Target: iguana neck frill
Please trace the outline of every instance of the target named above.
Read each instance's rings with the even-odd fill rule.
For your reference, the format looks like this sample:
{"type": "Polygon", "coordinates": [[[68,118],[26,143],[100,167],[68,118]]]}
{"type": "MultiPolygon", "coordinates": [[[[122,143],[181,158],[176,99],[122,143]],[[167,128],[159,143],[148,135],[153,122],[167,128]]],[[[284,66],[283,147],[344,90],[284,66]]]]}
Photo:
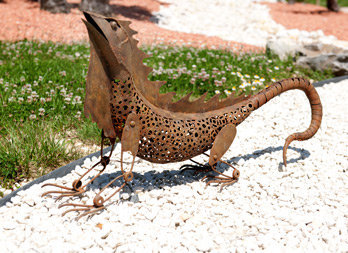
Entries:
{"type": "Polygon", "coordinates": [[[85,23],[88,30],[91,43],[91,54],[90,65],[87,78],[87,88],[85,104],[85,115],[91,115],[93,121],[97,122],[98,126],[104,130],[106,136],[113,138],[117,136],[121,138],[122,130],[128,115],[135,112],[138,116],[141,124],[140,143],[137,156],[150,161],[160,163],[175,162],[185,160],[200,154],[210,149],[218,133],[225,125],[232,124],[236,126],[248,117],[252,111],[258,108],[275,96],[289,89],[301,89],[305,92],[310,101],[312,109],[312,121],[309,129],[302,133],[291,135],[287,140],[287,145],[293,140],[300,140],[312,137],[320,126],[322,111],[319,97],[312,85],[303,79],[290,79],[279,82],[251,97],[240,96],[236,98],[233,93],[226,99],[220,101],[218,95],[205,103],[205,95],[192,102],[188,101],[190,94],[177,102],[171,102],[175,93],[160,94],[159,89],[163,82],[157,82],[150,81],[146,78],[152,69],[142,64],[146,54],[137,48],[137,42],[132,36],[136,33],[129,28],[129,22],[98,16],[94,14],[85,13],[86,19],[85,23]]]}

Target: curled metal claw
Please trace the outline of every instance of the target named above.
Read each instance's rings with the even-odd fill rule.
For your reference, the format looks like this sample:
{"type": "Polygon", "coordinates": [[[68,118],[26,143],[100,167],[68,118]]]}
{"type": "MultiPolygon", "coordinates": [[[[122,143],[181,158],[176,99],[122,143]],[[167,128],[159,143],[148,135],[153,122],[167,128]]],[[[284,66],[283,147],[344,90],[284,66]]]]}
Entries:
{"type": "Polygon", "coordinates": [[[65,197],[70,197],[77,196],[85,192],[85,190],[80,190],[82,191],[71,193],[69,193],[63,194],[57,197],[55,201],[56,202],[59,200],[63,199],[65,197]]]}
{"type": "Polygon", "coordinates": [[[69,191],[48,191],[42,194],[41,197],[43,197],[49,194],[62,194],[56,198],[56,202],[57,201],[65,197],[76,196],[81,194],[85,192],[85,190],[81,188],[82,184],[83,183],[79,180],[75,180],[72,185],[72,188],[67,187],[55,184],[50,183],[42,185],[42,188],[48,186],[52,186],[67,190],[69,191]]]}
{"type": "Polygon", "coordinates": [[[239,170],[235,169],[234,170],[232,174],[232,175],[234,179],[238,179],[240,175],[240,174],[239,170]]]}
{"type": "Polygon", "coordinates": [[[46,184],[42,185],[41,188],[48,186],[52,186],[57,187],[62,189],[71,190],[73,189],[71,188],[55,184],[49,183],[46,184]]]}
{"type": "Polygon", "coordinates": [[[93,199],[93,203],[95,207],[99,207],[103,206],[104,202],[104,198],[99,195],[98,195],[93,199]]]}
{"type": "Polygon", "coordinates": [[[104,206],[100,206],[102,207],[94,208],[93,209],[82,214],[76,218],[77,221],[81,218],[90,214],[92,214],[104,209],[106,208],[104,206]]]}
{"type": "Polygon", "coordinates": [[[54,193],[62,194],[66,194],[64,193],[70,194],[75,192],[71,191],[73,192],[58,191],[49,191],[44,193],[40,196],[43,197],[49,194],[56,194],[54,193]]]}
{"type": "Polygon", "coordinates": [[[79,191],[81,188],[82,184],[81,180],[74,180],[72,184],[74,190],[79,191]]]}
{"type": "Polygon", "coordinates": [[[126,183],[127,183],[133,180],[133,174],[130,170],[129,172],[125,172],[123,175],[123,177],[126,183]]]}
{"type": "Polygon", "coordinates": [[[222,173],[218,171],[214,168],[216,166],[212,166],[211,169],[215,172],[219,174],[221,176],[207,175],[202,178],[202,181],[208,179],[208,178],[212,178],[212,180],[206,181],[206,185],[209,185],[213,183],[221,184],[220,191],[221,192],[223,188],[224,187],[233,184],[238,181],[240,174],[239,170],[235,168],[230,164],[226,162],[222,161],[219,161],[228,165],[234,169],[231,177],[222,173]]]}
{"type": "Polygon", "coordinates": [[[67,203],[65,204],[60,204],[58,208],[66,207],[67,206],[77,207],[79,208],[75,208],[69,209],[62,213],[62,216],[64,216],[68,213],[71,212],[75,212],[86,211],[76,218],[76,221],[85,216],[99,211],[105,209],[105,208],[102,204],[101,206],[91,205],[79,204],[71,203],[67,203]]]}

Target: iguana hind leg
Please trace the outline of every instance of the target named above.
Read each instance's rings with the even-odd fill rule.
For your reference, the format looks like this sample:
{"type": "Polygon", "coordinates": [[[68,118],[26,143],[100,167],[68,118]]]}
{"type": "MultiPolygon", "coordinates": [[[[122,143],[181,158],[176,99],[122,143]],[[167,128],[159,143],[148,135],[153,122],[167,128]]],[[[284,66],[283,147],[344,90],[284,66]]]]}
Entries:
{"type": "Polygon", "coordinates": [[[208,180],[207,185],[213,183],[217,183],[221,184],[221,190],[225,186],[235,183],[239,179],[240,172],[231,165],[226,162],[222,161],[221,158],[226,152],[229,148],[233,141],[236,135],[236,128],[234,124],[230,124],[223,127],[219,132],[214,141],[209,157],[209,165],[213,171],[219,174],[219,176],[214,176],[208,175],[203,178],[204,179],[212,178],[212,180],[208,180]],[[216,170],[216,166],[219,161],[226,164],[233,168],[234,170],[231,176],[226,175],[216,170]]]}
{"type": "Polygon", "coordinates": [[[60,205],[59,208],[64,207],[70,206],[74,208],[68,210],[63,213],[64,216],[67,213],[75,211],[77,212],[84,211],[81,215],[76,218],[79,219],[82,217],[99,211],[105,209],[104,203],[112,198],[116,194],[122,190],[124,186],[133,180],[133,175],[132,171],[134,166],[134,162],[138,151],[140,138],[140,122],[137,115],[133,113],[128,115],[125,125],[123,129],[121,143],[121,170],[122,174],[118,176],[111,181],[100,190],[93,200],[93,205],[87,205],[76,203],[69,203],[60,205]],[[124,183],[114,191],[105,198],[100,195],[105,191],[106,187],[107,188],[116,181],[123,178],[124,183]],[[123,157],[125,152],[130,152],[133,158],[129,171],[126,171],[123,167],[123,157]]]}
{"type": "Polygon", "coordinates": [[[98,176],[102,174],[108,164],[109,164],[112,153],[114,149],[115,143],[115,139],[111,138],[109,138],[111,142],[112,146],[109,156],[103,156],[103,147],[105,138],[104,133],[102,130],[101,137],[102,137],[101,144],[101,160],[95,164],[82,175],[77,179],[73,181],[72,186],[73,187],[68,187],[56,184],[49,183],[42,185],[42,187],[51,186],[53,186],[67,191],[48,191],[42,194],[42,198],[43,197],[50,194],[60,194],[56,199],[56,201],[65,197],[76,196],[80,195],[86,191],[86,186],[93,182],[98,176]],[[99,164],[103,164],[103,169],[99,171],[97,175],[96,175],[86,183],[83,185],[81,180],[99,164]]]}
{"type": "Polygon", "coordinates": [[[195,163],[195,165],[189,164],[182,165],[180,168],[180,173],[183,173],[184,171],[193,170],[195,174],[197,174],[201,172],[208,172],[212,170],[210,165],[205,165],[197,162],[192,159],[189,160],[194,163],[195,163]]]}

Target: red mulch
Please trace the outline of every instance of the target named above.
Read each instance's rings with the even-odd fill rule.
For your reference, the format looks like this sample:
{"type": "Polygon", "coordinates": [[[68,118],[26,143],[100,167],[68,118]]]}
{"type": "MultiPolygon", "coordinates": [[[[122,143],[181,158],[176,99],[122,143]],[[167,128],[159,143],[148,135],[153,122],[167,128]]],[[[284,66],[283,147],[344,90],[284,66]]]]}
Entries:
{"type": "Polygon", "coordinates": [[[266,3],[268,7],[270,7],[270,12],[273,19],[278,23],[289,29],[294,29],[296,28],[301,30],[314,31],[319,29],[323,31],[325,35],[332,35],[336,36],[340,40],[348,40],[348,13],[341,12],[337,13],[328,11],[327,9],[323,7],[310,4],[297,3],[293,5],[291,5],[284,3],[266,3]]]}

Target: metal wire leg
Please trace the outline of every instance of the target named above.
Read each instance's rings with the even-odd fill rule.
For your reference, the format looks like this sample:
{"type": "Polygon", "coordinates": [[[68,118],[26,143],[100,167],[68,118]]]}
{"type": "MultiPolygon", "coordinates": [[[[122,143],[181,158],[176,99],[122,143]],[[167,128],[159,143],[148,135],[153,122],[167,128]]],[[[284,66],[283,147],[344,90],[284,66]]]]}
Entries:
{"type": "Polygon", "coordinates": [[[49,183],[42,185],[42,187],[51,186],[66,190],[68,191],[48,191],[42,194],[42,198],[43,197],[50,194],[61,194],[56,198],[56,202],[57,201],[65,197],[76,196],[81,194],[85,192],[86,190],[86,186],[93,182],[100,174],[102,174],[108,164],[109,164],[112,153],[114,149],[115,144],[115,140],[112,139],[112,146],[111,151],[109,156],[103,156],[103,146],[105,138],[104,133],[102,130],[101,137],[102,135],[101,146],[101,160],[95,164],[89,169],[81,176],[77,179],[73,181],[72,186],[72,187],[61,186],[61,185],[49,183]],[[99,164],[103,164],[103,169],[95,176],[93,178],[83,185],[81,180],[99,164]]]}

